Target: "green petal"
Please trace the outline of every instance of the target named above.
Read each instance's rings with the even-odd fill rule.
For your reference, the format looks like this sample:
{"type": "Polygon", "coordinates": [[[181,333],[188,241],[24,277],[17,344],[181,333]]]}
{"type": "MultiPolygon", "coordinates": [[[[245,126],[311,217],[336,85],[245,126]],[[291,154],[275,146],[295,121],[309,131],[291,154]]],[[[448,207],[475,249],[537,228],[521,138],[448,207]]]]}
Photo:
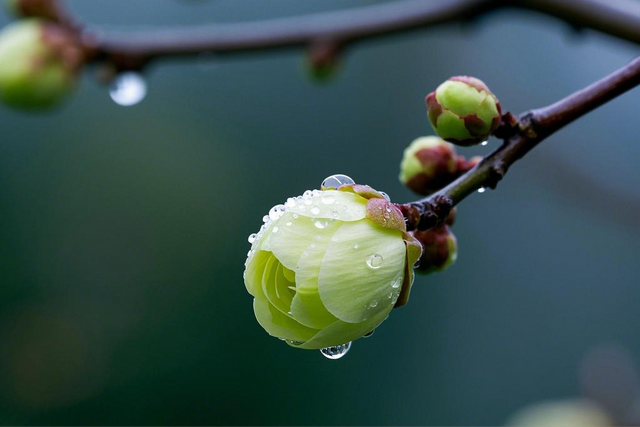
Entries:
{"type": "Polygon", "coordinates": [[[293,291],[288,287],[294,284],[288,281],[284,275],[283,267],[273,254],[265,265],[262,281],[262,289],[264,294],[272,305],[283,313],[288,315],[293,297],[293,291]]]}
{"type": "Polygon", "coordinates": [[[439,136],[446,139],[464,140],[473,138],[472,136],[466,127],[464,120],[459,117],[450,111],[444,110],[437,119],[436,130],[439,136]]]}
{"type": "Polygon", "coordinates": [[[414,280],[414,266],[415,264],[422,254],[423,247],[418,240],[412,235],[408,233],[404,233],[403,237],[407,248],[407,260],[405,270],[405,276],[399,293],[394,296],[395,303],[394,307],[399,307],[405,305],[408,301],[410,293],[414,280]]]}
{"type": "Polygon", "coordinates": [[[449,80],[440,85],[436,91],[436,99],[444,108],[451,111],[459,116],[466,116],[472,114],[476,114],[480,105],[488,95],[487,93],[479,90],[465,83],[458,81],[453,81],[449,80]]]}
{"type": "Polygon", "coordinates": [[[311,218],[347,221],[356,221],[366,217],[366,204],[367,200],[354,193],[332,190],[320,191],[316,196],[306,197],[296,203],[295,206],[287,207],[287,211],[311,218]]]}
{"type": "Polygon", "coordinates": [[[321,299],[328,311],[341,320],[351,323],[359,323],[389,309],[392,305],[393,292],[403,280],[406,260],[406,247],[400,231],[378,227],[369,220],[363,220],[357,222],[345,223],[335,234],[322,262],[318,284],[321,299]]]}
{"type": "Polygon", "coordinates": [[[315,335],[319,331],[304,326],[287,316],[277,309],[267,301],[256,298],[254,300],[254,312],[257,320],[262,327],[271,335],[280,338],[290,340],[305,342],[315,335]]]}
{"type": "MultiPolygon", "coordinates": [[[[304,252],[299,261],[296,272],[296,294],[292,302],[291,311],[293,317],[301,323],[307,326],[318,329],[324,328],[337,320],[325,307],[318,292],[318,278],[325,253],[331,242],[331,237],[328,235],[317,235],[314,239],[314,243],[310,244],[304,252]]],[[[332,227],[337,230],[346,223],[340,222],[336,222],[332,227]]]]}
{"type": "Polygon", "coordinates": [[[250,256],[244,274],[244,280],[247,291],[254,297],[264,297],[262,289],[262,277],[267,262],[272,255],[271,252],[263,251],[259,251],[250,256]]]}
{"type": "Polygon", "coordinates": [[[326,347],[343,344],[355,340],[372,331],[384,321],[389,316],[390,308],[363,322],[354,324],[345,322],[339,320],[320,331],[310,339],[297,347],[303,349],[320,349],[326,347]]]}

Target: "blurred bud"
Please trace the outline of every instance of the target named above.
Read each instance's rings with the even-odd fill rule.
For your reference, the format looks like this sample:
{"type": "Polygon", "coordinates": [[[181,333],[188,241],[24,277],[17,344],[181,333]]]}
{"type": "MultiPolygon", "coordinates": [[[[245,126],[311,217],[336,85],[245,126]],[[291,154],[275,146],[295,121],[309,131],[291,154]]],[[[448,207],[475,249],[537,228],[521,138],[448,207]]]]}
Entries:
{"type": "Polygon", "coordinates": [[[261,326],[271,335],[282,339],[294,347],[305,349],[316,349],[345,344],[366,335],[386,319],[393,308],[406,303],[413,280],[413,266],[421,254],[420,244],[408,233],[400,210],[380,193],[368,186],[348,184],[332,189],[308,191],[301,196],[289,199],[284,205],[275,206],[263,219],[265,223],[257,234],[249,237],[252,247],[248,255],[244,277],[247,290],[254,298],[254,313],[261,326]]]}
{"type": "Polygon", "coordinates": [[[312,44],[309,51],[308,64],[310,74],[314,80],[321,82],[326,81],[335,76],[339,65],[340,57],[340,50],[337,44],[324,41],[326,42],[317,42],[312,44]]]}
{"type": "Polygon", "coordinates": [[[84,62],[83,52],[76,36],[56,25],[35,18],[14,23],[4,28],[0,34],[0,96],[6,103],[18,108],[29,109],[45,108],[55,105],[72,92],[75,86],[78,74],[84,62]]]}
{"type": "Polygon", "coordinates": [[[494,130],[499,126],[501,118],[501,108],[497,99],[483,82],[476,78],[465,76],[457,76],[451,78],[440,85],[435,91],[430,93],[426,98],[428,117],[436,133],[447,141],[463,146],[475,145],[487,140],[494,130]]]}
{"type": "Polygon", "coordinates": [[[422,244],[423,250],[422,255],[419,260],[419,264],[416,268],[418,272],[425,273],[430,273],[444,270],[454,263],[457,258],[457,240],[447,224],[442,224],[425,231],[417,231],[409,232],[422,244]]]}
{"type": "Polygon", "coordinates": [[[441,188],[450,182],[456,170],[456,155],[454,147],[440,138],[433,136],[424,137],[418,138],[411,143],[409,147],[405,149],[402,161],[400,167],[400,181],[412,190],[417,193],[426,195],[441,188]]]}
{"type": "Polygon", "coordinates": [[[28,17],[43,18],[56,21],[60,16],[61,9],[58,0],[5,0],[6,8],[13,14],[18,17],[28,17]]]}
{"type": "Polygon", "coordinates": [[[468,160],[462,156],[458,156],[457,159],[456,169],[459,174],[463,174],[470,170],[478,164],[483,160],[483,156],[474,156],[468,160]]]}
{"type": "Polygon", "coordinates": [[[552,401],[539,403],[525,408],[519,411],[508,421],[507,425],[514,426],[580,427],[599,426],[599,427],[616,425],[608,414],[598,405],[594,402],[586,399],[573,399],[569,400],[552,401]]]}

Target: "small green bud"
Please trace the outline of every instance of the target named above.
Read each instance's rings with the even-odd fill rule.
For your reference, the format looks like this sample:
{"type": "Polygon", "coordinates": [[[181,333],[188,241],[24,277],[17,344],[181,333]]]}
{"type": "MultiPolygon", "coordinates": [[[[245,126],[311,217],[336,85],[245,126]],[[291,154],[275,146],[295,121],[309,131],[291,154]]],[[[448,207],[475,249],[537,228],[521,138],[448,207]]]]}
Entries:
{"type": "Polygon", "coordinates": [[[431,193],[445,186],[455,178],[457,163],[455,148],[450,144],[438,137],[432,136],[416,138],[405,150],[400,167],[400,181],[416,193],[426,195],[431,193]]]}
{"type": "MultiPolygon", "coordinates": [[[[447,224],[442,224],[425,231],[415,231],[410,233],[422,244],[423,252],[419,260],[419,264],[416,268],[418,272],[425,273],[430,273],[444,270],[454,263],[457,258],[457,240],[447,224]]],[[[455,218],[455,213],[451,221],[455,218]]]]}
{"type": "Polygon", "coordinates": [[[440,85],[435,91],[430,93],[426,98],[428,117],[436,133],[447,141],[463,146],[475,145],[487,140],[500,123],[501,117],[501,108],[498,100],[484,83],[478,79],[466,76],[457,76],[451,78],[440,85]]]}
{"type": "Polygon", "coordinates": [[[507,424],[511,426],[530,426],[569,427],[610,426],[616,424],[600,405],[590,400],[584,399],[572,399],[568,400],[564,400],[543,402],[524,408],[511,417],[507,424]]]}
{"type": "Polygon", "coordinates": [[[379,192],[365,185],[348,184],[321,190],[307,191],[302,196],[291,198],[283,205],[275,206],[263,219],[265,223],[257,234],[249,236],[252,244],[245,266],[244,282],[247,290],[254,298],[254,313],[261,326],[271,335],[282,339],[294,347],[305,349],[316,349],[345,344],[366,335],[386,319],[393,308],[406,303],[413,280],[413,266],[421,253],[420,244],[408,234],[400,210],[379,192]]]}
{"type": "Polygon", "coordinates": [[[23,109],[34,109],[50,107],[58,103],[74,90],[79,70],[84,62],[83,54],[76,37],[60,27],[38,19],[30,19],[14,23],[4,28],[0,34],[0,98],[8,104],[23,109]]]}

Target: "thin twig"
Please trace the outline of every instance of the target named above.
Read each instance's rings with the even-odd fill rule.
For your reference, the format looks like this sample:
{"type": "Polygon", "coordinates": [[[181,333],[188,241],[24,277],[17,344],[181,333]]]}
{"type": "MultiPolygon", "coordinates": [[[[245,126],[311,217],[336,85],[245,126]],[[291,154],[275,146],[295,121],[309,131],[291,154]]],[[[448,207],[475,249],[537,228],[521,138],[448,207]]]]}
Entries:
{"type": "Polygon", "coordinates": [[[206,52],[224,54],[301,47],[311,47],[318,43],[331,43],[339,47],[365,39],[474,18],[499,8],[509,7],[532,10],[560,18],[579,28],[592,28],[635,43],[640,43],[640,3],[633,0],[444,0],[436,2],[421,0],[402,0],[373,6],[263,21],[226,24],[216,24],[180,29],[161,29],[138,32],[114,33],[92,33],[90,26],[84,33],[92,36],[85,38],[88,49],[96,53],[95,59],[108,59],[119,69],[141,68],[152,59],[163,57],[191,56],[206,52]]]}
{"type": "Polygon", "coordinates": [[[504,144],[488,156],[474,168],[438,192],[421,200],[399,206],[407,219],[409,229],[427,229],[445,220],[451,208],[480,188],[494,188],[504,176],[511,165],[521,158],[547,137],[578,118],[640,84],[640,56],[619,70],[581,90],[549,106],[529,111],[521,114],[511,135],[506,135],[504,144]]]}

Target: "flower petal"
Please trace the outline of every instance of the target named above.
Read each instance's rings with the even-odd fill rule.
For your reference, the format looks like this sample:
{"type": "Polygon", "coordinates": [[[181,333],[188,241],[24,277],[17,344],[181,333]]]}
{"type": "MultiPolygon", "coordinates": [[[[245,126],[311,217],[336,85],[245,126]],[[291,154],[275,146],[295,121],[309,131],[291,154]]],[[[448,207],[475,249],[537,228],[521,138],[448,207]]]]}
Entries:
{"type": "Polygon", "coordinates": [[[277,309],[267,301],[255,298],[254,301],[254,312],[257,320],[262,327],[271,335],[279,338],[303,342],[308,340],[315,335],[318,331],[304,326],[287,316],[277,309]]]}
{"type": "Polygon", "coordinates": [[[409,233],[404,233],[403,235],[407,249],[407,258],[405,275],[401,291],[394,306],[396,308],[405,305],[408,301],[410,293],[414,280],[414,266],[415,264],[422,254],[423,248],[419,241],[409,233]]]}
{"type": "Polygon", "coordinates": [[[358,323],[349,323],[339,320],[320,331],[310,339],[302,344],[294,347],[304,349],[318,349],[331,346],[343,344],[355,340],[372,331],[384,321],[389,315],[391,308],[381,312],[364,322],[358,323]]]}
{"type": "Polygon", "coordinates": [[[262,277],[267,262],[271,256],[271,252],[263,251],[256,251],[250,258],[244,273],[244,281],[248,293],[255,297],[264,297],[262,289],[262,277]]]}
{"type": "Polygon", "coordinates": [[[287,206],[287,212],[296,213],[299,215],[311,218],[347,221],[356,221],[366,217],[366,200],[356,194],[347,192],[332,190],[318,191],[312,196],[305,196],[296,202],[294,206],[287,206]]]}
{"type": "Polygon", "coordinates": [[[281,263],[290,270],[296,271],[298,263],[303,253],[315,240],[317,236],[328,236],[329,239],[339,223],[334,224],[333,221],[326,220],[321,224],[317,224],[309,218],[304,216],[298,215],[294,218],[295,213],[287,212],[277,221],[277,232],[271,231],[269,238],[269,247],[281,263]]]}
{"type": "Polygon", "coordinates": [[[387,310],[392,304],[392,295],[402,281],[405,272],[406,248],[401,231],[382,228],[367,220],[356,222],[346,223],[335,233],[324,257],[320,271],[318,285],[320,296],[326,308],[339,319],[351,323],[359,323],[387,310]]]}

